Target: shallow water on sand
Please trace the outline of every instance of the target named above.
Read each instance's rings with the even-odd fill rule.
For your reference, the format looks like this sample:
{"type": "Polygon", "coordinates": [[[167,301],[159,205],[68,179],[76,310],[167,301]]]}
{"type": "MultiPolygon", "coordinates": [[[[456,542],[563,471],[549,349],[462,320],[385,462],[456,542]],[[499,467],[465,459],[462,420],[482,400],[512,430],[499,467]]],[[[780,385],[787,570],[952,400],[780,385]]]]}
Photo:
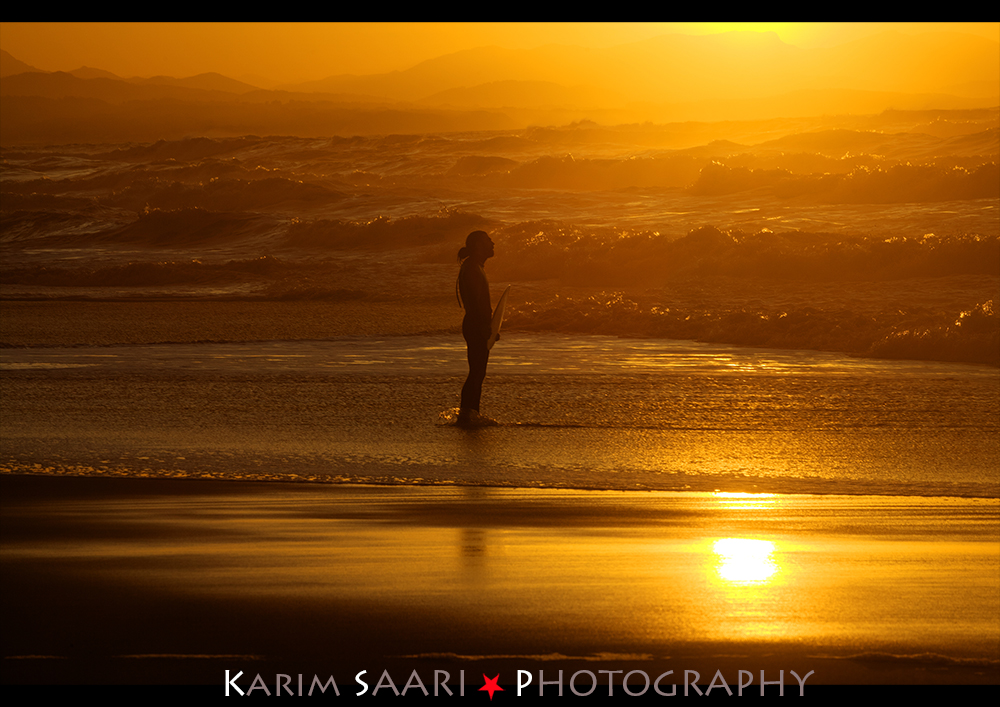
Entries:
{"type": "Polygon", "coordinates": [[[2,357],[4,470],[137,476],[157,475],[375,483],[843,494],[1000,496],[1000,371],[986,366],[847,358],[831,353],[730,347],[692,342],[513,333],[493,351],[482,410],[500,425],[467,431],[445,424],[441,415],[454,406],[466,370],[462,342],[446,335],[317,341],[6,350],[2,357]]]}

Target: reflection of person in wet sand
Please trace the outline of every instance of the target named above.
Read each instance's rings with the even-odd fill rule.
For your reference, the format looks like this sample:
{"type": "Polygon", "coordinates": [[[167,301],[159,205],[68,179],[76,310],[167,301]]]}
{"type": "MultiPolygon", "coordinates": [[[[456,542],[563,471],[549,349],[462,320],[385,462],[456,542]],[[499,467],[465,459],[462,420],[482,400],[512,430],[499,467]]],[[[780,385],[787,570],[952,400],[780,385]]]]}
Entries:
{"type": "Polygon", "coordinates": [[[458,282],[460,302],[465,309],[462,329],[468,351],[469,374],[462,389],[458,425],[479,424],[482,420],[479,414],[480,399],[489,355],[488,341],[491,335],[491,324],[492,314],[489,287],[484,268],[485,261],[494,255],[494,243],[485,231],[474,231],[467,236],[466,245],[457,253],[461,264],[458,282]]]}

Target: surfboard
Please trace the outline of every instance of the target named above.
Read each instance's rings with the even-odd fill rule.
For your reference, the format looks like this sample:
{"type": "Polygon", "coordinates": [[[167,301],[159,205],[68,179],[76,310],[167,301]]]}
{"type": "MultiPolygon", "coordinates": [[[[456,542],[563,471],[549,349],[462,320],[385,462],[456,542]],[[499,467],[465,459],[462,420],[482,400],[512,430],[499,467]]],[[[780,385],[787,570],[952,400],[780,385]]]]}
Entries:
{"type": "Polygon", "coordinates": [[[504,316],[506,303],[510,288],[509,284],[501,296],[494,310],[491,322],[491,334],[488,340],[488,348],[491,350],[498,338],[504,316]]]}

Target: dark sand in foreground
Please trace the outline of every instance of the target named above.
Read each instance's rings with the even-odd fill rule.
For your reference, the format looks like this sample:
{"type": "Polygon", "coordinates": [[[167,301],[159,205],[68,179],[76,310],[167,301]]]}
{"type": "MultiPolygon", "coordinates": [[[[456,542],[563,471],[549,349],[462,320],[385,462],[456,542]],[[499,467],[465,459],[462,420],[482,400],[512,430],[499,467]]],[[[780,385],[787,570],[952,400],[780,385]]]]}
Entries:
{"type": "Polygon", "coordinates": [[[414,670],[431,687],[435,670],[465,671],[467,695],[482,686],[481,673],[501,674],[501,684],[513,685],[519,669],[553,680],[563,669],[566,683],[577,670],[641,670],[653,679],[669,669],[682,691],[684,670],[697,670],[704,689],[718,669],[734,692],[742,669],[774,681],[783,669],[786,694],[799,694],[792,670],[812,684],[998,683],[1000,660],[1000,523],[997,499],[778,496],[722,497],[705,494],[591,492],[439,487],[385,487],[2,475],[3,682],[61,684],[223,684],[224,670],[241,671],[244,691],[258,672],[273,691],[276,674],[335,676],[343,695],[360,689],[353,676],[364,669],[370,690],[386,669],[400,690],[414,670]]]}

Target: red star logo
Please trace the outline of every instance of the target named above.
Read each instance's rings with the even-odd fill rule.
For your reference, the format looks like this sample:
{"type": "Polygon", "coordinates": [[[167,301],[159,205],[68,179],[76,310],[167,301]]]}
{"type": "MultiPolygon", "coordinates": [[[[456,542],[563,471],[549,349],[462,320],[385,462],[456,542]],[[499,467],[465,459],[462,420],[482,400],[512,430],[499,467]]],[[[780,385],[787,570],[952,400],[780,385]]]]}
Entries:
{"type": "Polygon", "coordinates": [[[499,673],[494,678],[490,679],[484,673],[483,676],[485,683],[483,687],[479,688],[479,691],[489,691],[490,700],[492,700],[495,691],[503,691],[503,688],[498,685],[499,673]]]}

